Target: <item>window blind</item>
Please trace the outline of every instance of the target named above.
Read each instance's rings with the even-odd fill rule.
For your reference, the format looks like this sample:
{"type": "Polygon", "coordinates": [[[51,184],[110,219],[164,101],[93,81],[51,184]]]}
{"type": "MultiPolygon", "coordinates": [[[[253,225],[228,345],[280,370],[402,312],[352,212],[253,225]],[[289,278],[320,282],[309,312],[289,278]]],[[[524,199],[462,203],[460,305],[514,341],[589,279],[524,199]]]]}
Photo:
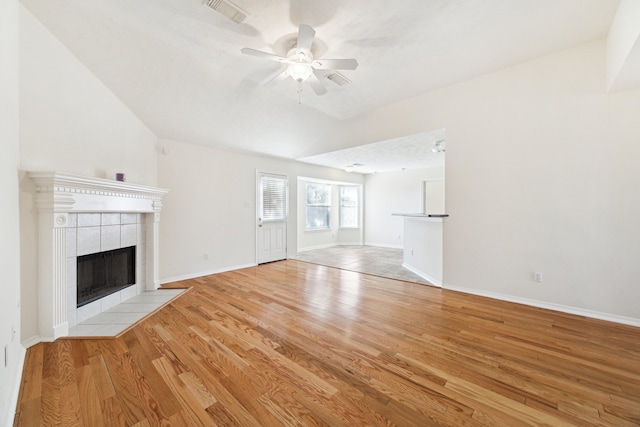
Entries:
{"type": "Polygon", "coordinates": [[[286,220],[288,215],[287,192],[287,177],[272,176],[262,175],[260,179],[261,218],[266,221],[271,220],[286,220]]]}

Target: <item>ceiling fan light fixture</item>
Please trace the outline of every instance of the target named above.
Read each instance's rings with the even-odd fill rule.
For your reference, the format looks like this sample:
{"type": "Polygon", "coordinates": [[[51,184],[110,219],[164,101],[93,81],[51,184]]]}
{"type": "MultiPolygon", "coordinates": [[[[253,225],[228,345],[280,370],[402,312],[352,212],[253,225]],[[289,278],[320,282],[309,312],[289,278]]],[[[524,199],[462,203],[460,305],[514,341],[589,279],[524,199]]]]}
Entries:
{"type": "MultiPolygon", "coordinates": [[[[355,70],[359,63],[354,59],[329,59],[315,60],[311,50],[316,32],[312,27],[301,23],[298,27],[298,36],[294,46],[289,51],[285,57],[270,53],[248,48],[242,48],[241,51],[244,54],[258,57],[278,62],[282,64],[287,64],[287,68],[278,75],[264,84],[267,86],[271,86],[290,77],[298,83],[298,102],[300,103],[300,95],[302,91],[302,82],[308,82],[310,86],[317,95],[323,95],[328,92],[320,78],[325,76],[325,72],[317,74],[315,70],[355,70]]],[[[341,83],[334,79],[337,85],[341,83]]]]}
{"type": "Polygon", "coordinates": [[[288,73],[292,78],[298,82],[304,82],[310,77],[312,73],[312,69],[310,65],[306,63],[299,62],[295,62],[288,66],[288,73]]]}

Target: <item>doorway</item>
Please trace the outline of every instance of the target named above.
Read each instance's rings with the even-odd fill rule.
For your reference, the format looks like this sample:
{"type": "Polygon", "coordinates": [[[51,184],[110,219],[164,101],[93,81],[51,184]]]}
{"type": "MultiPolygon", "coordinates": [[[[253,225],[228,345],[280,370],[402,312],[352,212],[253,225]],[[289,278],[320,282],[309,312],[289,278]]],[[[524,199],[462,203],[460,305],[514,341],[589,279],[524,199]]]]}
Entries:
{"type": "Polygon", "coordinates": [[[257,177],[257,221],[256,225],[257,247],[257,264],[261,264],[286,259],[287,255],[287,227],[289,200],[288,187],[288,178],[284,175],[280,175],[258,172],[257,177]]]}

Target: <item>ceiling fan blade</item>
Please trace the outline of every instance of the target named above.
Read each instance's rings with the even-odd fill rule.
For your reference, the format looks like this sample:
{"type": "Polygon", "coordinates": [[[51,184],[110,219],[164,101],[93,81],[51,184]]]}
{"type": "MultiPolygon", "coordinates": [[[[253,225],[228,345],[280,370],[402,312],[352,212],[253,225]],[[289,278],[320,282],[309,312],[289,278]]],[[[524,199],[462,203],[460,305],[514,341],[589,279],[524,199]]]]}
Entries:
{"type": "Polygon", "coordinates": [[[358,66],[357,60],[353,59],[317,59],[312,62],[312,67],[316,69],[331,70],[355,70],[358,66]]]}
{"type": "Polygon", "coordinates": [[[265,83],[264,84],[265,87],[273,87],[284,80],[288,77],[289,77],[288,69],[285,69],[284,71],[278,74],[274,77],[265,83]]]}
{"type": "Polygon", "coordinates": [[[307,81],[311,87],[317,95],[322,95],[327,93],[327,90],[323,84],[315,73],[312,73],[308,80],[307,81]]]}
{"type": "Polygon", "coordinates": [[[247,55],[254,56],[266,59],[272,60],[283,63],[288,64],[289,62],[286,58],[273,54],[253,49],[249,48],[242,48],[241,51],[242,53],[247,55]]]}
{"type": "Polygon", "coordinates": [[[299,27],[298,37],[297,44],[297,49],[304,49],[310,51],[313,43],[316,32],[313,28],[309,26],[304,24],[300,24],[299,27]]]}

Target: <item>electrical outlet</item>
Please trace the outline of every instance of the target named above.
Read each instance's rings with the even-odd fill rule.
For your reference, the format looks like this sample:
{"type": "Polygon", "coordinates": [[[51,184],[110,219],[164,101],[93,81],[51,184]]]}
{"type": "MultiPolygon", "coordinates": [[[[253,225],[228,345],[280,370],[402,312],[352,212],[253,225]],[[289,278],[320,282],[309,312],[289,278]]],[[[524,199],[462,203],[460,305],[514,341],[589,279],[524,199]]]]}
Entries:
{"type": "Polygon", "coordinates": [[[203,255],[203,259],[205,260],[209,260],[209,253],[205,252],[203,255]]]}
{"type": "Polygon", "coordinates": [[[534,272],[533,275],[533,280],[536,282],[541,282],[543,281],[542,274],[541,272],[534,272]]]}

